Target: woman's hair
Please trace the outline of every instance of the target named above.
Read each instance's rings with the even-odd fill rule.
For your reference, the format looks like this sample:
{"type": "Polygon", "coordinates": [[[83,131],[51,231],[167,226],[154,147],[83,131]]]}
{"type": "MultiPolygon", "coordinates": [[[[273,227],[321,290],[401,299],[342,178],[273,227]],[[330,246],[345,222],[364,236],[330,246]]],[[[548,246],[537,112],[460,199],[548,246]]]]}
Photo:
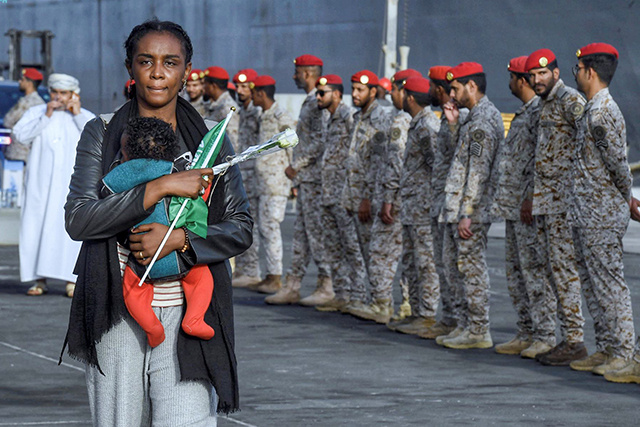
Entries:
{"type": "Polygon", "coordinates": [[[178,154],[179,148],[177,136],[170,124],[153,117],[136,117],[129,120],[124,132],[127,137],[124,149],[129,159],[146,158],[173,161],[178,154]]]}
{"type": "Polygon", "coordinates": [[[166,32],[171,34],[177,38],[181,43],[183,51],[185,55],[185,64],[191,62],[193,51],[193,47],[190,39],[188,35],[180,25],[170,21],[160,21],[155,17],[135,27],[134,27],[124,44],[126,52],[126,57],[125,62],[128,67],[132,67],[133,55],[139,41],[147,34],[153,32],[166,32]]]}

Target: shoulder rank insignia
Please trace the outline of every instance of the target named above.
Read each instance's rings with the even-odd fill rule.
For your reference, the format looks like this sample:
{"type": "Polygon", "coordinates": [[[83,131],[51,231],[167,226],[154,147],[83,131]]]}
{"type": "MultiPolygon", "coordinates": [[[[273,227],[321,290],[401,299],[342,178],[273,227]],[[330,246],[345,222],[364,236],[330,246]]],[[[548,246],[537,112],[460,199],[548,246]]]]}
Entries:
{"type": "Polygon", "coordinates": [[[393,128],[391,132],[391,138],[395,140],[401,137],[401,130],[398,128],[393,128]]]}
{"type": "Polygon", "coordinates": [[[483,147],[478,141],[473,141],[470,145],[470,153],[475,156],[480,157],[482,153],[483,147]]]}
{"type": "Polygon", "coordinates": [[[478,129],[474,131],[473,131],[471,135],[473,141],[478,142],[480,142],[484,140],[485,138],[485,133],[482,129],[478,129]]]}
{"type": "Polygon", "coordinates": [[[592,130],[592,134],[595,140],[599,141],[604,139],[606,135],[606,131],[603,126],[595,126],[592,130]]]}
{"type": "Polygon", "coordinates": [[[573,102],[570,107],[570,111],[574,116],[578,116],[582,115],[584,111],[584,107],[581,103],[577,102],[573,102]]]}

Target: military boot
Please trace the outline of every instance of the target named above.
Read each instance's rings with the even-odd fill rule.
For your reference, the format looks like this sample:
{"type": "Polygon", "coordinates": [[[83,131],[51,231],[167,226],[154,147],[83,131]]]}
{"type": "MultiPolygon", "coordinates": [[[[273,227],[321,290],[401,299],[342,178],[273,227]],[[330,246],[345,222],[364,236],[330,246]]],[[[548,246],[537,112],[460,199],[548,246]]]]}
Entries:
{"type": "Polygon", "coordinates": [[[371,304],[367,304],[360,301],[352,301],[346,306],[345,311],[355,317],[366,320],[373,320],[376,314],[373,309],[371,304]]]}
{"type": "Polygon", "coordinates": [[[435,318],[431,317],[417,317],[411,322],[407,324],[401,325],[396,328],[396,331],[402,333],[407,334],[411,334],[416,335],[421,332],[427,332],[430,327],[436,323],[435,318]]]}
{"type": "Polygon", "coordinates": [[[548,366],[568,366],[573,361],[582,359],[587,357],[587,352],[586,348],[582,342],[578,343],[568,343],[564,341],[546,353],[540,354],[536,356],[536,360],[542,364],[548,366]]]}
{"type": "Polygon", "coordinates": [[[341,311],[349,304],[349,300],[345,298],[334,297],[334,298],[330,300],[325,303],[321,304],[315,306],[315,309],[321,312],[334,312],[341,311]]]}
{"type": "Polygon", "coordinates": [[[606,363],[609,356],[607,352],[597,352],[587,357],[579,360],[572,361],[569,365],[571,369],[579,371],[584,371],[591,372],[596,367],[606,363]]]}
{"type": "Polygon", "coordinates": [[[418,332],[417,335],[422,338],[427,339],[437,339],[438,337],[445,336],[452,332],[455,328],[455,325],[446,325],[439,321],[433,325],[426,330],[418,332]]]}
{"type": "Polygon", "coordinates": [[[523,350],[520,354],[521,358],[526,358],[535,359],[537,355],[547,352],[551,350],[552,346],[542,341],[534,341],[529,347],[523,350]]]}
{"type": "Polygon", "coordinates": [[[299,302],[300,296],[301,279],[287,274],[285,282],[281,289],[276,293],[265,298],[265,302],[268,304],[279,305],[295,304],[299,302]]]}
{"type": "Polygon", "coordinates": [[[442,342],[445,347],[455,349],[484,349],[491,348],[493,344],[490,332],[488,331],[483,334],[474,334],[468,329],[466,329],[457,336],[452,338],[445,338],[442,342]]]}
{"type": "Polygon", "coordinates": [[[508,342],[496,345],[494,351],[499,354],[514,355],[520,355],[521,352],[529,347],[532,343],[531,339],[523,339],[517,336],[508,342]]]}
{"type": "Polygon", "coordinates": [[[243,288],[258,284],[261,280],[260,277],[248,276],[243,274],[239,274],[232,279],[232,287],[237,288],[243,288]]]}
{"type": "Polygon", "coordinates": [[[411,323],[412,322],[417,319],[417,316],[410,315],[401,319],[396,315],[400,314],[398,310],[391,318],[387,326],[390,330],[395,331],[396,331],[396,328],[402,325],[406,325],[411,323]]]}
{"type": "Polygon", "coordinates": [[[262,293],[266,293],[270,294],[275,293],[280,290],[282,286],[281,279],[281,275],[274,275],[268,274],[264,280],[255,285],[248,287],[252,290],[262,293]]]}
{"type": "Polygon", "coordinates": [[[605,363],[602,364],[593,368],[592,373],[596,375],[604,375],[608,372],[612,371],[616,371],[626,367],[629,361],[623,358],[614,356],[610,356],[605,363]]]}
{"type": "Polygon", "coordinates": [[[316,306],[327,302],[334,298],[335,295],[333,290],[331,278],[324,276],[318,276],[317,286],[314,292],[310,295],[300,300],[299,304],[306,306],[316,306]]]}
{"type": "Polygon", "coordinates": [[[396,322],[401,321],[406,318],[412,316],[412,312],[411,307],[408,300],[403,300],[402,304],[399,307],[397,311],[393,315],[391,319],[391,321],[396,322]]]}
{"type": "Polygon", "coordinates": [[[456,337],[461,334],[464,330],[465,329],[461,326],[456,326],[456,328],[454,329],[449,333],[445,335],[437,336],[435,340],[436,340],[436,344],[440,345],[444,345],[443,343],[445,339],[455,338],[456,337]]]}
{"type": "Polygon", "coordinates": [[[372,320],[373,320],[377,323],[383,324],[387,324],[390,320],[393,313],[393,302],[389,299],[376,299],[372,305],[372,308],[375,313],[372,320]]]}
{"type": "Polygon", "coordinates": [[[604,378],[608,381],[619,383],[633,383],[640,384],[640,362],[638,362],[634,359],[630,359],[624,367],[618,370],[609,371],[604,374],[604,378]]]}

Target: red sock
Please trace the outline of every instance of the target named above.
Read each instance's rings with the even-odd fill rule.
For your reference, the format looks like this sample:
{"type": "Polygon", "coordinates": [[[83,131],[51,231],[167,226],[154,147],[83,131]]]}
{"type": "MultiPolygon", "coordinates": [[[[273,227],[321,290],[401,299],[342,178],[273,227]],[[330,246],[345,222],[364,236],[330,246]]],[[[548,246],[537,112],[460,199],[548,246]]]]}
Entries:
{"type": "Polygon", "coordinates": [[[153,286],[148,283],[138,286],[140,279],[129,266],[126,266],[123,279],[123,292],[125,304],[130,314],[142,328],[145,332],[147,336],[148,342],[151,347],[156,347],[165,340],[165,336],[164,328],[161,323],[153,311],[151,304],[152,304],[154,293],[153,286]]]}
{"type": "Polygon", "coordinates": [[[215,332],[212,327],[205,323],[204,316],[211,302],[214,283],[211,273],[207,265],[201,264],[193,266],[188,274],[182,279],[182,284],[186,302],[186,310],[182,324],[183,330],[188,334],[205,340],[209,340],[214,336],[215,332]]]}

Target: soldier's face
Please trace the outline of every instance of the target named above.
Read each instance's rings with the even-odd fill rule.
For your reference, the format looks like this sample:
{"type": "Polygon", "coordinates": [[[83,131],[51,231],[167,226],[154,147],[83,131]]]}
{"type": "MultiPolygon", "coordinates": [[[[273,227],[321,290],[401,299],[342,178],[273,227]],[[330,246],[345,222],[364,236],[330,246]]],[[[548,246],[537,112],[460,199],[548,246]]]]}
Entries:
{"type": "Polygon", "coordinates": [[[328,108],[332,103],[332,99],[333,99],[332,95],[333,91],[330,86],[320,86],[316,92],[316,97],[318,104],[318,109],[322,110],[328,108]]]}
{"type": "Polygon", "coordinates": [[[400,110],[403,108],[404,92],[404,90],[397,87],[396,84],[392,84],[391,96],[394,107],[400,110]]]}
{"type": "Polygon", "coordinates": [[[470,103],[470,96],[467,85],[462,85],[459,81],[455,80],[451,83],[451,89],[450,96],[452,100],[459,108],[462,107],[468,108],[470,103]]]}
{"type": "Polygon", "coordinates": [[[518,85],[518,78],[514,73],[510,73],[509,88],[510,89],[512,94],[517,97],[519,96],[518,85]]]}
{"type": "Polygon", "coordinates": [[[304,89],[306,86],[304,71],[303,67],[295,67],[295,72],[293,76],[293,79],[295,83],[297,88],[302,89],[304,89]]]}
{"type": "Polygon", "coordinates": [[[193,81],[194,80],[189,80],[186,85],[186,91],[189,96],[190,100],[192,101],[196,100],[204,94],[204,88],[203,84],[201,80],[193,81]]]}
{"type": "Polygon", "coordinates": [[[362,108],[369,105],[373,100],[375,96],[375,91],[370,88],[366,85],[357,82],[353,82],[352,87],[352,99],[354,107],[362,108]]]}
{"type": "Polygon", "coordinates": [[[585,66],[581,59],[578,64],[574,69],[574,75],[578,90],[584,93],[588,86],[588,71],[585,66]]]}
{"type": "Polygon", "coordinates": [[[557,68],[552,71],[547,68],[537,68],[529,71],[530,75],[530,83],[536,94],[542,98],[546,98],[559,78],[559,72],[557,68]]]}
{"type": "Polygon", "coordinates": [[[244,82],[246,83],[237,83],[236,85],[236,89],[238,100],[242,103],[244,103],[251,99],[252,97],[251,91],[249,83],[244,82]]]}

